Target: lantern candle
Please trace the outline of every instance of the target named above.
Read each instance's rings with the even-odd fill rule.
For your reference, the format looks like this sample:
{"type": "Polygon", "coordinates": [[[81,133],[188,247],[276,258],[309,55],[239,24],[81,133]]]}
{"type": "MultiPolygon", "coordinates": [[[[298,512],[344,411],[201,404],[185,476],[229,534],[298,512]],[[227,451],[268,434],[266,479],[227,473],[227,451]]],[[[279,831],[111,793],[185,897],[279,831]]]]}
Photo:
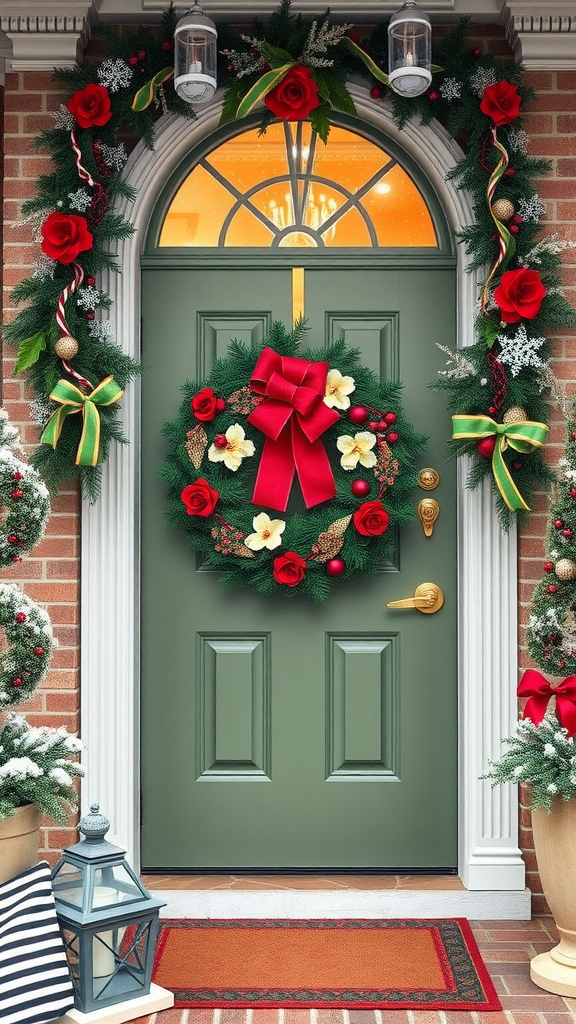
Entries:
{"type": "MultiPolygon", "coordinates": [[[[95,978],[102,978],[112,975],[115,969],[115,958],[112,949],[106,948],[113,945],[113,931],[104,931],[93,936],[93,973],[95,978]]],[[[117,899],[117,891],[111,887],[101,886],[96,886],[94,890],[93,909],[116,903],[117,899]]]]}

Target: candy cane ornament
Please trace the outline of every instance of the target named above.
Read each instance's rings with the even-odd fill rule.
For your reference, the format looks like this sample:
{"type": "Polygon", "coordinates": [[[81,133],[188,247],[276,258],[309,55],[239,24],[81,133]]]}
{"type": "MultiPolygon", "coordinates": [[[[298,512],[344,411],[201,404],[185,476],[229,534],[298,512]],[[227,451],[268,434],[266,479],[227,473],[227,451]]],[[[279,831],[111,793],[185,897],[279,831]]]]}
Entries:
{"type": "Polygon", "coordinates": [[[508,167],[509,159],[506,148],[498,141],[496,127],[492,126],[491,131],[492,143],[500,153],[500,157],[496,166],[490,175],[487,190],[487,200],[490,211],[498,232],[499,254],[484,283],[481,298],[481,308],[485,316],[489,316],[487,305],[490,294],[490,287],[493,279],[499,268],[504,269],[504,263],[510,259],[515,249],[515,242],[509,230],[505,225],[493,212],[492,205],[494,196],[498,183],[508,167]]]}
{"type": "Polygon", "coordinates": [[[65,305],[70,296],[80,287],[84,279],[84,270],[75,260],[74,265],[74,279],[67,284],[60,294],[56,314],[56,322],[61,332],[61,336],[55,346],[55,350],[68,374],[75,378],[81,386],[92,392],[93,388],[89,381],[70,366],[69,360],[75,356],[78,350],[78,344],[70,333],[65,314],[65,305]]]}

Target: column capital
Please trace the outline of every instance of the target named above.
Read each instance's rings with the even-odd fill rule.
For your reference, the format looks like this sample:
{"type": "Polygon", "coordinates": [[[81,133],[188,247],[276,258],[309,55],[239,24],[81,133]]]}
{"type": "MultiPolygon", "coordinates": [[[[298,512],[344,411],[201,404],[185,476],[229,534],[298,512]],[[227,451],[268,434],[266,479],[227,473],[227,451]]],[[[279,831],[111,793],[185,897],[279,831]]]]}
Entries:
{"type": "Polygon", "coordinates": [[[51,70],[56,67],[72,66],[81,61],[84,48],[91,34],[91,27],[97,16],[101,0],[34,0],[26,5],[26,13],[22,13],[22,4],[17,0],[0,0],[0,28],[11,44],[11,54],[6,57],[6,71],[51,70]]]}
{"type": "Polygon", "coordinates": [[[576,69],[576,9],[573,0],[550,0],[543,4],[541,0],[506,0],[503,6],[501,21],[505,25],[507,38],[513,50],[517,62],[522,62],[528,70],[567,70],[576,69]],[[546,13],[542,13],[542,7],[546,7],[546,13]]]}

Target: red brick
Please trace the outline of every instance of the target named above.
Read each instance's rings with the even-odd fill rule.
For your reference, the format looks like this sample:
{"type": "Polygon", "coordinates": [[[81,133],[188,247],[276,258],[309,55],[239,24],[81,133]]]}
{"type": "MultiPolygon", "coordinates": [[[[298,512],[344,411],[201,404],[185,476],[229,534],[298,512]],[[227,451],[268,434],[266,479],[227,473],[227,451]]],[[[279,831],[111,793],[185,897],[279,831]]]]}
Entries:
{"type": "Polygon", "coordinates": [[[576,92],[576,72],[572,71],[559,71],[557,74],[557,86],[558,90],[565,90],[573,92],[576,92]]]}
{"type": "Polygon", "coordinates": [[[5,100],[5,107],[6,111],[13,112],[27,111],[28,112],[34,111],[36,112],[45,111],[45,95],[41,92],[28,92],[24,94],[6,91],[5,100]]]}

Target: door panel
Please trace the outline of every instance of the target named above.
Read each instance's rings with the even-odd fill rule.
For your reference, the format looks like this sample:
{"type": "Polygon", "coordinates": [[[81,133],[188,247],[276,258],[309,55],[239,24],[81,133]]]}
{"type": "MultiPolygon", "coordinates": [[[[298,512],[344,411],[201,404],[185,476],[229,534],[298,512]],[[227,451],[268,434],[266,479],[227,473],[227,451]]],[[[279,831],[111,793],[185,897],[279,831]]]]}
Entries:
{"type": "Polygon", "coordinates": [[[178,409],[182,381],[207,375],[213,359],[225,355],[230,336],[260,341],[271,319],[292,320],[291,269],[230,270],[148,269],[143,272],[144,360],[148,370],[143,379],[142,562],[142,704],[143,864],[149,868],[335,867],[444,868],[456,866],[456,578],[454,466],[444,463],[446,418],[441,399],[427,388],[439,365],[434,342],[452,343],[455,329],[454,273],[450,270],[306,269],[304,292],[311,347],[340,337],[361,350],[363,363],[388,377],[404,380],[404,405],[408,416],[432,441],[422,464],[441,469],[441,483],[435,495],[442,508],[431,539],[425,539],[419,520],[400,532],[398,557],[374,578],[340,586],[320,607],[298,598],[289,602],[220,587],[217,572],[202,572],[182,536],[164,527],[165,492],[157,473],[164,454],[161,427],[178,409]],[[425,580],[439,584],[447,597],[444,608],[436,615],[386,609],[387,601],[408,597],[425,580]]]}

